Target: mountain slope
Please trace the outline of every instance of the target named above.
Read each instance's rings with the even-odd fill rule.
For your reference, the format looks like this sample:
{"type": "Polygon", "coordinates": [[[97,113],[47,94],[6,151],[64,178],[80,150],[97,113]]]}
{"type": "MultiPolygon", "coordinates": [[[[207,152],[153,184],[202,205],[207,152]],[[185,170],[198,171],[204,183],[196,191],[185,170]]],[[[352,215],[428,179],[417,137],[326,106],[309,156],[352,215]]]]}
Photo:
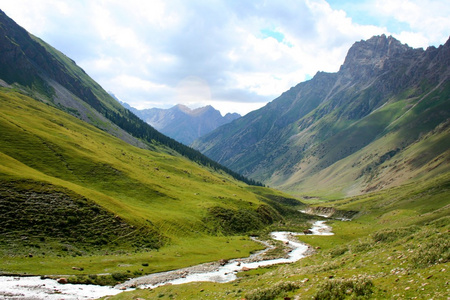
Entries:
{"type": "MultiPolygon", "coordinates": [[[[159,267],[146,272],[161,270],[173,267],[173,247],[190,258],[174,264],[181,266],[240,255],[233,247],[248,247],[254,249],[260,247],[246,238],[238,237],[243,233],[261,229],[273,222],[283,220],[275,200],[286,198],[282,194],[265,188],[250,187],[225,173],[201,166],[182,157],[135,147],[57,109],[10,89],[0,88],[0,219],[2,223],[0,231],[0,273],[69,274],[76,272],[66,265],[88,264],[86,259],[94,255],[102,256],[105,252],[119,254],[122,261],[134,261],[139,253],[159,248],[161,253],[156,261],[159,267]],[[227,238],[230,245],[201,250],[202,244],[223,244],[227,238]],[[224,219],[218,211],[231,213],[234,218],[224,219]],[[59,256],[65,264],[55,263],[59,256]],[[26,259],[29,254],[35,258],[31,261],[26,259]]],[[[104,273],[109,268],[117,269],[117,264],[112,261],[103,264],[101,258],[98,263],[83,267],[88,274],[104,273]]],[[[132,269],[138,270],[141,263],[133,263],[132,269]]],[[[290,200],[291,205],[301,205],[297,200],[290,200]]]]}
{"type": "Polygon", "coordinates": [[[17,88],[32,97],[63,110],[133,145],[143,148],[158,149],[167,153],[182,155],[198,163],[229,173],[234,177],[252,184],[259,184],[240,175],[224,167],[196,151],[162,134],[140,119],[121,105],[69,58],[43,41],[31,35],[9,18],[0,9],[0,71],[0,85],[17,88]],[[155,147],[156,144],[163,147],[155,147]]]}
{"type": "Polygon", "coordinates": [[[420,176],[436,174],[449,170],[449,137],[448,120],[450,116],[450,41],[438,48],[430,47],[425,51],[421,49],[413,49],[392,38],[383,35],[355,43],[349,51],[345,61],[338,73],[319,73],[309,81],[298,84],[264,107],[230,124],[223,126],[195,142],[192,146],[210,157],[234,170],[270,185],[295,193],[310,193],[334,195],[351,195],[395,185],[420,176]]]}
{"type": "MultiPolygon", "coordinates": [[[[0,262],[0,273],[29,274],[110,274],[128,268],[120,278],[161,271],[211,261],[243,255],[261,247],[242,235],[251,232],[260,230],[273,223],[286,220],[282,212],[299,213],[288,207],[302,204],[278,192],[260,187],[251,187],[239,179],[246,179],[224,168],[196,151],[161,134],[120,105],[68,58],[44,42],[30,35],[0,11],[0,61],[1,65],[0,110],[0,262]],[[142,264],[149,265],[148,260],[152,265],[143,272],[142,264]],[[81,264],[84,272],[78,268],[71,268],[81,264]]],[[[122,279],[110,278],[113,283],[122,279]]]]}
{"type": "Polygon", "coordinates": [[[185,106],[180,104],[168,109],[160,109],[156,108],[139,110],[125,104],[124,106],[160,132],[186,145],[190,145],[194,140],[212,131],[220,126],[228,123],[240,117],[240,115],[235,113],[233,114],[228,113],[224,116],[217,110],[210,106],[194,109],[193,110],[185,106]]]}

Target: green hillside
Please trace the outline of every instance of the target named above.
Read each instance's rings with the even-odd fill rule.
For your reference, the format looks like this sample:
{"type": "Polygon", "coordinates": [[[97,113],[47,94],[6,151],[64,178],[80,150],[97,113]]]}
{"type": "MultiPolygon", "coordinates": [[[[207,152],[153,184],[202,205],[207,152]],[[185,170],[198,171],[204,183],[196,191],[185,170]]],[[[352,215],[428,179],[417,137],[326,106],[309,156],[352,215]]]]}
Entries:
{"type": "Polygon", "coordinates": [[[316,253],[293,264],[275,266],[240,272],[237,280],[229,283],[194,283],[161,287],[151,290],[140,290],[122,293],[111,299],[245,299],[249,300],[266,299],[447,299],[450,291],[448,279],[448,269],[450,265],[450,237],[448,233],[450,229],[450,176],[446,174],[433,179],[424,180],[379,192],[317,204],[343,210],[359,211],[350,222],[334,220],[328,222],[333,228],[334,236],[299,236],[298,238],[316,248],[316,253]]]}
{"type": "Polygon", "coordinates": [[[172,154],[181,154],[190,160],[227,173],[239,180],[256,185],[261,184],[232,171],[203,155],[199,152],[176,141],[160,133],[121,105],[72,60],[50,45],[29,33],[17,24],[0,9],[0,86],[13,87],[30,96],[66,112],[107,132],[132,145],[147,149],[153,149],[156,144],[159,150],[172,154]]]}
{"type": "Polygon", "coordinates": [[[121,270],[120,265],[130,265],[125,272],[148,273],[226,258],[244,256],[261,246],[249,240],[243,234],[262,229],[276,221],[286,220],[280,214],[285,208],[273,202],[286,196],[265,188],[250,187],[225,173],[221,173],[192,162],[181,156],[170,155],[164,151],[151,151],[135,147],[57,109],[8,88],[0,88],[0,217],[2,225],[0,231],[0,273],[53,274],[81,274],[72,266],[82,266],[84,274],[110,273],[121,270]],[[223,219],[217,210],[231,213],[234,217],[230,219],[223,219]],[[141,263],[146,263],[151,266],[143,272],[141,263]]]}
{"type": "MultiPolygon", "coordinates": [[[[450,135],[449,120],[445,117],[450,110],[450,83],[445,83],[441,88],[423,96],[411,98],[406,97],[389,99],[384,106],[363,119],[347,126],[315,147],[306,151],[304,156],[309,158],[301,161],[294,172],[280,171],[279,174],[288,173],[287,177],[276,179],[282,190],[299,193],[329,197],[335,195],[354,195],[399,185],[414,180],[433,177],[450,171],[450,135]]],[[[332,123],[327,116],[311,132],[320,132],[320,126],[326,126],[332,123]]],[[[343,120],[335,120],[336,127],[342,124],[343,120]]]]}

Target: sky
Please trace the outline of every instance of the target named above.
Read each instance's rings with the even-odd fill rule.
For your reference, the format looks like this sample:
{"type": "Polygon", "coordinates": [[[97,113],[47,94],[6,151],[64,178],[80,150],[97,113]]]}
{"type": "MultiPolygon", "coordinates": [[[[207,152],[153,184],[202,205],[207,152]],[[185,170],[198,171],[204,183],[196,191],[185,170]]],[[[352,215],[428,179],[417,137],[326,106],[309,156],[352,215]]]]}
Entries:
{"type": "Polygon", "coordinates": [[[443,45],[450,36],[450,6],[447,0],[250,0],[22,0],[0,0],[0,9],[28,31],[42,39],[71,58],[106,90],[115,94],[117,98],[139,109],[158,107],[169,108],[177,104],[183,104],[193,108],[211,105],[223,113],[236,112],[242,115],[259,108],[299,83],[312,78],[318,71],[337,72],[344,61],[347,52],[354,42],[383,34],[390,35],[414,48],[443,45]]]}

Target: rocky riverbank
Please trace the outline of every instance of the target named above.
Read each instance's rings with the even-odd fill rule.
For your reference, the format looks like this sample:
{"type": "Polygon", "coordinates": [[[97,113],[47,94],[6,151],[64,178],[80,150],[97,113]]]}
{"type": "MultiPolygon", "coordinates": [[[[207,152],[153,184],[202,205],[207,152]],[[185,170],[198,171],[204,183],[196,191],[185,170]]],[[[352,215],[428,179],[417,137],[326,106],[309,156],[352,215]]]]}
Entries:
{"type": "MultiPolygon", "coordinates": [[[[131,279],[114,287],[87,285],[62,284],[53,279],[42,279],[38,276],[28,277],[0,276],[0,298],[11,299],[33,299],[37,300],[70,299],[95,299],[106,296],[117,294],[125,290],[137,287],[144,288],[152,288],[167,284],[179,284],[196,281],[228,282],[237,279],[236,274],[239,272],[275,264],[292,263],[315,252],[313,248],[298,241],[295,236],[305,233],[282,232],[272,232],[273,239],[283,242],[286,246],[285,256],[277,258],[271,258],[265,254],[275,246],[267,242],[261,241],[267,248],[254,254],[247,258],[220,261],[202,264],[177,270],[153,274],[131,279]]],[[[331,228],[322,221],[316,221],[311,228],[311,234],[326,235],[331,235],[331,228]]]]}
{"type": "MultiPolygon", "coordinates": [[[[179,284],[196,281],[228,282],[236,279],[236,273],[269,265],[294,262],[304,257],[313,254],[315,250],[311,247],[298,241],[295,237],[305,233],[281,232],[274,232],[271,237],[282,242],[287,246],[284,257],[272,258],[267,257],[266,253],[275,247],[268,242],[258,241],[266,244],[266,249],[251,255],[247,258],[243,258],[227,261],[223,261],[208,263],[182,269],[148,275],[132,279],[116,286],[116,288],[123,289],[139,287],[142,288],[153,288],[167,284],[179,284]]],[[[333,234],[330,227],[325,224],[325,221],[316,221],[311,228],[311,234],[320,235],[329,235],[333,234]]]]}

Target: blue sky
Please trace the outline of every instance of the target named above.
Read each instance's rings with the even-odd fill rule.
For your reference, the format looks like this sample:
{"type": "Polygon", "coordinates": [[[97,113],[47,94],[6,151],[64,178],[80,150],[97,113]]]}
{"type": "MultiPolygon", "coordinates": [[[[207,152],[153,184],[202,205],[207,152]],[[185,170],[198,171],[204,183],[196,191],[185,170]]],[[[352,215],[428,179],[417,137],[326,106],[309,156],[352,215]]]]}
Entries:
{"type": "Polygon", "coordinates": [[[402,21],[390,15],[384,15],[378,10],[372,10],[371,8],[375,5],[374,1],[348,1],[331,0],[327,1],[332,8],[336,10],[343,10],[349,18],[351,18],[354,23],[362,25],[373,25],[382,28],[387,28],[390,32],[395,33],[399,33],[404,30],[411,30],[408,22],[402,21]]]}
{"type": "Polygon", "coordinates": [[[251,1],[229,0],[79,0],[0,0],[0,9],[31,33],[41,38],[71,58],[107,90],[112,92],[120,99],[139,109],[155,107],[168,108],[180,103],[192,108],[211,104],[223,113],[236,112],[243,114],[262,106],[293,86],[312,77],[317,71],[336,72],[344,61],[346,53],[354,42],[382,34],[391,35],[412,47],[426,47],[445,43],[450,33],[450,6],[447,1],[425,0],[363,0],[359,1],[317,0],[257,0],[251,1]]]}

